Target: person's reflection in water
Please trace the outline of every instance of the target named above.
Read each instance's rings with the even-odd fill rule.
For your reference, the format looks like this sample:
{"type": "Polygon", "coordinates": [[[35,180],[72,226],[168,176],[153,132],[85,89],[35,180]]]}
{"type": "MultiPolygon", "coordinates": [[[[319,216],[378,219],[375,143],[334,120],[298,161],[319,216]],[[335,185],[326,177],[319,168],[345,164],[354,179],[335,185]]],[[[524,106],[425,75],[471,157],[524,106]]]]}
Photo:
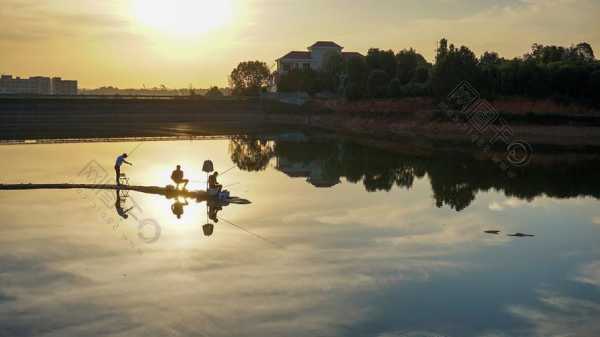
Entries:
{"type": "Polygon", "coordinates": [[[116,198],[115,207],[118,214],[118,215],[124,219],[127,219],[130,215],[126,214],[134,208],[133,206],[125,210],[123,207],[124,202],[125,204],[126,198],[121,196],[121,190],[117,188],[116,193],[116,198]]]}
{"type": "Polygon", "coordinates": [[[207,204],[208,205],[208,209],[207,214],[208,214],[208,218],[216,223],[218,223],[219,219],[218,218],[218,212],[222,210],[222,205],[217,202],[212,201],[208,201],[207,204]]]}
{"type": "Polygon", "coordinates": [[[180,219],[184,212],[184,206],[187,206],[188,204],[187,200],[185,198],[183,203],[178,199],[177,198],[174,204],[172,204],[171,209],[174,215],[176,215],[178,219],[180,219]]]}
{"type": "Polygon", "coordinates": [[[213,233],[214,229],[214,225],[211,223],[207,223],[202,227],[203,231],[203,232],[206,237],[210,237],[213,233]]]}

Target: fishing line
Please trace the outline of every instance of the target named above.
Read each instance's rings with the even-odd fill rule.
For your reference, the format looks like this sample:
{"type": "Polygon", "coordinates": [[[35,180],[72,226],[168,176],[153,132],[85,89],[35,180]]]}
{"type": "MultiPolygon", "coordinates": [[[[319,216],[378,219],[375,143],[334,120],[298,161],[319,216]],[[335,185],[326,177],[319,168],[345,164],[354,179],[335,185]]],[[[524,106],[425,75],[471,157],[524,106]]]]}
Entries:
{"type": "Polygon", "coordinates": [[[225,174],[232,170],[233,169],[237,167],[237,165],[235,165],[231,167],[225,171],[219,174],[220,177],[221,175],[221,177],[225,174]]]}
{"type": "Polygon", "coordinates": [[[250,231],[246,229],[241,226],[237,225],[230,221],[219,216],[218,217],[218,218],[235,227],[243,231],[260,239],[268,243],[281,249],[286,249],[285,247],[278,244],[260,235],[250,231]]]}

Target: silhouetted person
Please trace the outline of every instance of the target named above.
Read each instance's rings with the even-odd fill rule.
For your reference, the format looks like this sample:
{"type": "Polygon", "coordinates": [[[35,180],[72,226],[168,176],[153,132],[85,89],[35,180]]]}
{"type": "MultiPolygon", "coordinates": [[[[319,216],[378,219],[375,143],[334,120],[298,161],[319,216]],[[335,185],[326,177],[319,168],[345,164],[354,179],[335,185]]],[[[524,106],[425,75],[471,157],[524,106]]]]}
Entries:
{"type": "Polygon", "coordinates": [[[183,184],[183,185],[182,189],[186,189],[187,184],[189,183],[189,179],[184,179],[184,173],[181,169],[181,165],[177,165],[175,170],[173,171],[171,175],[171,179],[176,183],[176,190],[179,186],[179,184],[183,184]]]}
{"type": "Polygon", "coordinates": [[[183,203],[178,200],[171,206],[171,209],[174,215],[176,215],[178,219],[180,219],[184,212],[184,206],[187,206],[188,204],[187,200],[183,203]]]}
{"type": "Polygon", "coordinates": [[[132,166],[132,163],[129,162],[125,159],[129,156],[125,153],[123,153],[123,154],[117,157],[115,165],[116,180],[116,184],[119,185],[120,185],[120,177],[121,173],[120,169],[122,164],[124,163],[129,165],[132,166]]]}
{"type": "Polygon", "coordinates": [[[212,175],[210,175],[208,180],[209,188],[209,189],[218,191],[217,192],[217,193],[221,192],[222,188],[222,185],[217,182],[218,172],[215,171],[212,175]]]}
{"type": "Polygon", "coordinates": [[[118,214],[120,216],[124,219],[126,219],[128,218],[128,214],[127,214],[130,210],[134,208],[135,207],[130,207],[129,209],[125,210],[122,208],[121,201],[120,190],[117,189],[116,192],[116,198],[115,207],[118,214]]]}

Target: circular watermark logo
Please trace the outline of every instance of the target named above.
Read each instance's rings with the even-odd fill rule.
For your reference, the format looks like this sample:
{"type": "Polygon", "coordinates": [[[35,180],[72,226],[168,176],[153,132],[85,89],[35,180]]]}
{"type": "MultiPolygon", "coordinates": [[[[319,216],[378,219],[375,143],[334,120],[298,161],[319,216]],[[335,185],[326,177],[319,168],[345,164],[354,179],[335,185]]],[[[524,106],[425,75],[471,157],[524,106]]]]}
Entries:
{"type": "Polygon", "coordinates": [[[161,228],[157,221],[153,219],[145,219],[140,221],[138,225],[138,237],[143,241],[148,244],[154,243],[160,238],[161,234],[161,228]]]}
{"type": "Polygon", "coordinates": [[[509,163],[514,166],[522,166],[526,165],[529,161],[531,157],[533,151],[531,145],[525,142],[521,141],[514,141],[507,145],[507,149],[506,158],[509,163]]]}

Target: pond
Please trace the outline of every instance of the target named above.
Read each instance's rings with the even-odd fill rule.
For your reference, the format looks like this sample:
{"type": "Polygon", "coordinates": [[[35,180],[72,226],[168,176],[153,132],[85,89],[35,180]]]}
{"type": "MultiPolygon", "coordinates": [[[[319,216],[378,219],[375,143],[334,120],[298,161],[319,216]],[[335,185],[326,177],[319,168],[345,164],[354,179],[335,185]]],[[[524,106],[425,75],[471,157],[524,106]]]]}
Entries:
{"type": "Polygon", "coordinates": [[[203,161],[211,159],[226,190],[252,203],[217,205],[134,192],[98,190],[46,190],[0,191],[0,336],[484,336],[592,336],[600,334],[600,180],[595,163],[526,167],[511,176],[491,161],[477,161],[457,155],[412,156],[325,136],[286,133],[257,137],[243,136],[209,140],[13,145],[0,146],[2,183],[114,183],[114,157],[125,151],[134,165],[123,168],[132,185],[166,186],[177,163],[191,181],[188,190],[205,189],[207,176],[202,170],[203,161]]]}

